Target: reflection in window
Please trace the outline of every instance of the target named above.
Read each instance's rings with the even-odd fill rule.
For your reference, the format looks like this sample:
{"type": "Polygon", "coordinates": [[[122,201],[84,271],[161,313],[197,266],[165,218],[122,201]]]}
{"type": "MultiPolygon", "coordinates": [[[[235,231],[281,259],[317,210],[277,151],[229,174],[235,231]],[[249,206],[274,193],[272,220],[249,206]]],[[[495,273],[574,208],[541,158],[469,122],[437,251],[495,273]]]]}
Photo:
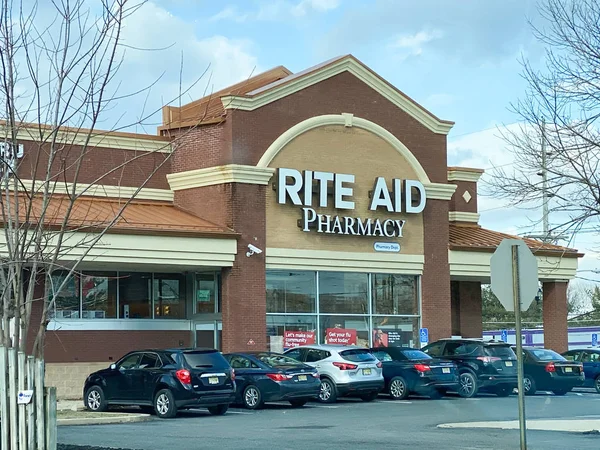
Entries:
{"type": "Polygon", "coordinates": [[[92,319],[117,318],[117,276],[116,272],[105,273],[95,272],[93,273],[86,273],[81,276],[82,317],[85,319],[92,319]]]}
{"type": "Polygon", "coordinates": [[[321,272],[319,272],[319,290],[320,312],[323,313],[346,314],[368,314],[368,275],[364,273],[321,272]]]}
{"type": "Polygon", "coordinates": [[[268,271],[266,278],[267,300],[267,312],[274,313],[314,313],[316,310],[316,291],[315,272],[303,271],[292,272],[290,271],[268,271]]]}
{"type": "Polygon", "coordinates": [[[417,277],[392,274],[372,274],[373,288],[373,314],[404,315],[418,315],[418,309],[417,277]]]}
{"type": "Polygon", "coordinates": [[[154,274],[153,281],[153,286],[154,308],[155,318],[174,319],[178,319],[185,318],[185,279],[183,275],[177,274],[154,274]]]}
{"type": "Polygon", "coordinates": [[[368,316],[340,316],[324,315],[320,317],[320,342],[325,344],[346,345],[356,345],[364,347],[369,347],[369,321],[368,316]]]}
{"type": "Polygon", "coordinates": [[[413,347],[418,344],[419,318],[411,318],[387,316],[373,316],[373,347],[413,347]]]}
{"type": "Polygon", "coordinates": [[[79,278],[78,274],[74,274],[67,279],[68,272],[54,272],[51,276],[51,286],[50,288],[51,296],[55,298],[54,310],[52,315],[58,319],[80,319],[80,303],[79,278]]]}
{"type": "Polygon", "coordinates": [[[119,273],[119,283],[120,317],[124,318],[141,319],[152,318],[151,303],[152,273],[142,273],[133,272],[129,273],[119,273]]]}
{"type": "Polygon", "coordinates": [[[195,314],[213,314],[219,311],[215,306],[217,293],[217,274],[212,272],[210,273],[200,273],[196,274],[196,288],[194,301],[195,303],[195,314]]]}
{"type": "Polygon", "coordinates": [[[302,345],[317,344],[316,322],[316,316],[312,315],[299,315],[295,316],[291,315],[286,316],[272,315],[267,315],[267,337],[270,351],[280,353],[285,349],[302,345]]]}

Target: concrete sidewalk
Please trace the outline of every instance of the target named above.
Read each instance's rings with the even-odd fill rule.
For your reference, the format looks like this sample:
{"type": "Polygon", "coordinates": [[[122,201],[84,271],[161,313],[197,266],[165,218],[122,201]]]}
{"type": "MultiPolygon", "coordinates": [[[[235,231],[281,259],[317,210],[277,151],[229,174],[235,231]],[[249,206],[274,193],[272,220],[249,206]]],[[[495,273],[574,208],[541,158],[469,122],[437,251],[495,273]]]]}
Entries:
{"type": "MultiPolygon", "coordinates": [[[[600,433],[600,419],[551,419],[537,420],[533,419],[526,422],[527,430],[550,431],[555,431],[579,433],[600,433]]],[[[519,430],[519,424],[518,419],[511,421],[498,421],[476,422],[439,424],[438,428],[462,429],[477,428],[487,428],[511,430],[519,430]]]]}

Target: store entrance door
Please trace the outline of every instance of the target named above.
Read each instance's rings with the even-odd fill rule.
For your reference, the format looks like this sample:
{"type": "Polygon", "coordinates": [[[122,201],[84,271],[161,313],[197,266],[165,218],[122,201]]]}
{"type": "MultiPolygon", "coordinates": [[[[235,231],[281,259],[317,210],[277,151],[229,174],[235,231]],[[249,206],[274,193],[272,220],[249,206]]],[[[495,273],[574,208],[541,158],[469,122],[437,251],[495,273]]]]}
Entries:
{"type": "Polygon", "coordinates": [[[194,320],[193,323],[192,340],[194,347],[202,347],[213,348],[221,350],[221,344],[222,322],[221,320],[194,320]]]}

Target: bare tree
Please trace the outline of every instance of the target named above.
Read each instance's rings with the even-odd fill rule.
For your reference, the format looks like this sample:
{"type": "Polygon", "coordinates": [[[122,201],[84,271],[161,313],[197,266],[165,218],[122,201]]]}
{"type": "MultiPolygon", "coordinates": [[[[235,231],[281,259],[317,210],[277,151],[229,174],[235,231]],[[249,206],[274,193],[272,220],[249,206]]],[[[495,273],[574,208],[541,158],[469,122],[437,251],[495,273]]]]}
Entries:
{"type": "MultiPolygon", "coordinates": [[[[3,232],[0,236],[0,285],[2,290],[0,346],[18,347],[21,352],[28,348],[28,332],[32,326],[38,329],[33,347],[35,356],[42,357],[47,324],[58,294],[78,272],[80,264],[120,219],[124,211],[149,181],[169,160],[173,143],[165,141],[163,147],[142,148],[84,184],[80,181],[84,174],[89,174],[103,149],[98,142],[111,136],[96,129],[109,118],[116,104],[132,95],[147,93],[149,86],[127,95],[119,93],[118,73],[124,58],[123,28],[131,16],[143,5],[144,1],[122,0],[102,0],[91,5],[84,0],[59,0],[43,6],[47,9],[40,15],[37,3],[1,0],[0,17],[0,95],[2,99],[0,148],[0,203],[3,232]],[[82,210],[80,201],[107,178],[120,179],[130,166],[143,173],[144,180],[135,186],[131,195],[121,199],[117,209],[109,214],[97,215],[82,210]],[[24,133],[33,138],[23,159],[21,148],[24,133]],[[32,324],[32,306],[41,303],[39,323],[32,324]],[[151,170],[139,168],[146,159],[151,159],[151,170]],[[59,278],[51,276],[55,270],[64,270],[67,275],[59,278]],[[43,284],[45,293],[37,292],[36,287],[43,284]]],[[[156,112],[151,110],[134,124],[140,124],[156,112]]],[[[110,129],[114,132],[135,125],[129,123],[110,129]]],[[[199,81],[200,76],[186,91],[199,81]]]]}
{"type": "Polygon", "coordinates": [[[545,45],[545,66],[538,70],[527,59],[523,63],[524,71],[523,75],[529,86],[523,99],[512,105],[512,109],[519,115],[522,122],[518,129],[504,129],[502,133],[514,156],[514,164],[509,168],[498,168],[493,171],[490,183],[492,195],[507,199],[515,206],[530,207],[544,203],[556,223],[546,231],[549,236],[567,236],[580,231],[600,233],[600,131],[598,127],[600,116],[600,3],[596,0],[540,0],[539,7],[543,20],[540,26],[531,25],[537,39],[545,45]]]}

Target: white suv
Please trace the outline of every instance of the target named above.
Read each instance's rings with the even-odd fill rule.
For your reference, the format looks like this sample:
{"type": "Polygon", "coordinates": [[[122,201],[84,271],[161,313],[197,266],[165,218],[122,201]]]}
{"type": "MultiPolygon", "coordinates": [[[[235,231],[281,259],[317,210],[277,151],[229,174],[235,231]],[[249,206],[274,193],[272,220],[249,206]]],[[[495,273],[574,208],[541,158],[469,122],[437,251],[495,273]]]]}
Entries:
{"type": "Polygon", "coordinates": [[[292,348],[284,354],[318,369],[320,375],[321,385],[319,400],[324,403],[335,402],[338,396],[357,396],[366,401],[373,401],[384,387],[382,363],[378,360],[365,348],[354,346],[324,345],[311,345],[292,348]]]}

